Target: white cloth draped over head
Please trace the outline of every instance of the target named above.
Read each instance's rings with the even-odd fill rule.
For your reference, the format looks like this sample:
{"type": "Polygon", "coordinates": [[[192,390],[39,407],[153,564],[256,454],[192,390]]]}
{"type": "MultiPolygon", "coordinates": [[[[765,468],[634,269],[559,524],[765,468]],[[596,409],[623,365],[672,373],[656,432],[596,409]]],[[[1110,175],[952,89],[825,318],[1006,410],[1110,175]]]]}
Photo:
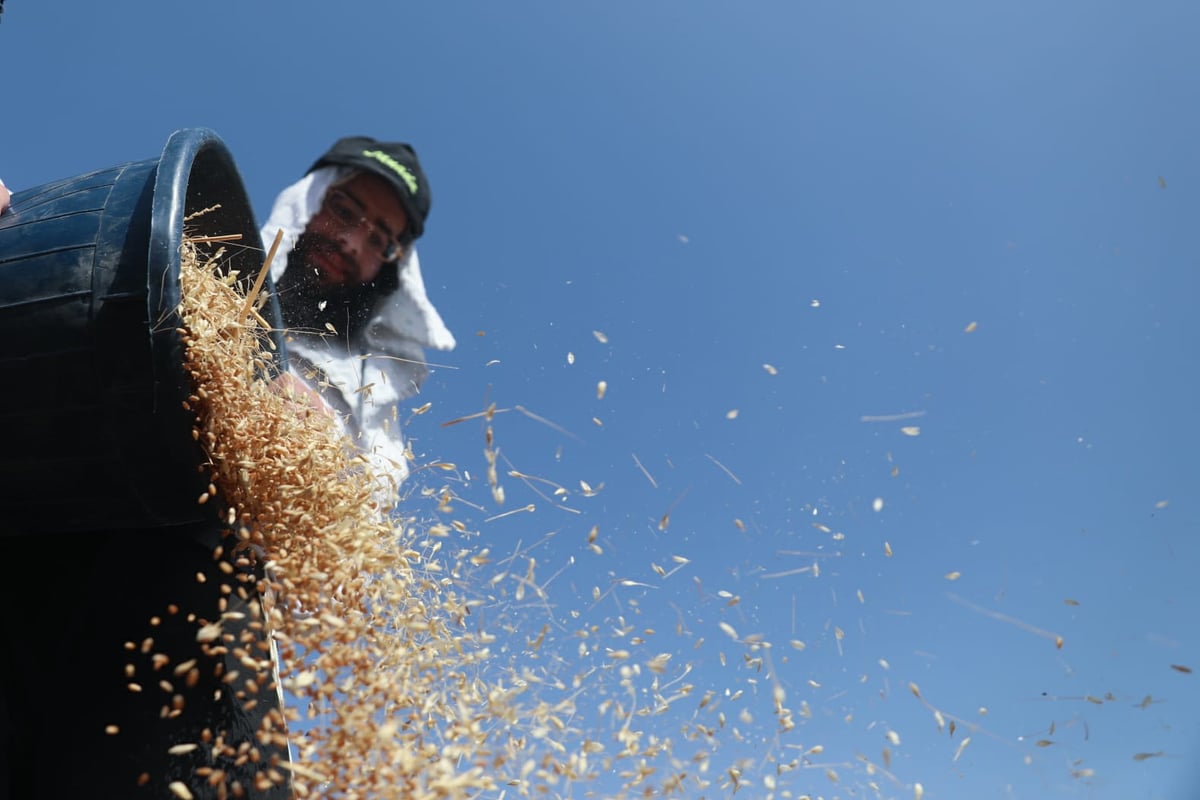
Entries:
{"type": "MultiPolygon", "coordinates": [[[[376,474],[388,483],[390,501],[394,501],[397,487],[409,473],[397,403],[417,393],[428,372],[424,349],[451,350],[457,342],[427,296],[415,246],[410,246],[398,266],[399,287],[393,292],[380,295],[371,310],[362,334],[347,349],[345,340],[328,333],[290,331],[286,338],[291,372],[320,393],[340,415],[346,431],[368,457],[376,474]]],[[[278,282],[288,267],[288,256],[313,215],[320,209],[327,189],[355,173],[350,167],[330,166],[316,169],[280,193],[260,234],[268,249],[280,230],[284,232],[270,271],[273,282],[278,282]]]]}

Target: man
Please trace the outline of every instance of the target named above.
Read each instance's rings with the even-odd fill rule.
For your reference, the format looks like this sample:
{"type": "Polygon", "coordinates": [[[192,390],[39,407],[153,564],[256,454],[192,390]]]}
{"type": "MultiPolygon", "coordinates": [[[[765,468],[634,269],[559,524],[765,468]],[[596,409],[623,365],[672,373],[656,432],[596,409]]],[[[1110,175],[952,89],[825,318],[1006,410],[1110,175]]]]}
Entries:
{"type": "Polygon", "coordinates": [[[274,260],[271,270],[288,334],[290,372],[343,423],[346,432],[369,458],[392,503],[399,485],[409,473],[397,403],[417,393],[428,372],[424,348],[451,350],[456,342],[427,296],[414,243],[422,234],[432,201],[428,182],[413,147],[404,143],[378,141],[368,137],[341,138],[315,162],[303,178],[280,193],[261,232],[268,248],[280,230],[283,234],[280,250],[287,257],[274,260]]]}

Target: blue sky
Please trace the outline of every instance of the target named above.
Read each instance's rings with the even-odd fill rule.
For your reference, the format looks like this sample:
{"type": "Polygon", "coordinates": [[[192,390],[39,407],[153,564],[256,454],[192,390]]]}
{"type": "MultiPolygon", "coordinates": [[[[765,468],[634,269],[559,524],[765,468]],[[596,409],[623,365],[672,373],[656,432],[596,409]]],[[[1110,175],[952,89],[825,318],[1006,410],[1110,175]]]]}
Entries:
{"type": "MultiPolygon", "coordinates": [[[[474,546],[536,559],[551,610],[497,594],[491,615],[526,625],[500,650],[509,663],[585,667],[571,632],[582,625],[653,627],[646,653],[667,652],[700,692],[746,692],[723,706],[732,721],[744,707],[753,718],[719,737],[722,758],[749,758],[758,770],[822,744],[819,765],[796,769],[776,796],[871,797],[910,797],[919,781],[927,798],[1188,798],[1200,794],[1200,679],[1170,665],[1200,668],[1195,577],[1199,434],[1192,412],[1198,344],[1190,322],[1199,288],[1194,222],[1200,200],[1195,38],[1200,8],[1188,3],[552,2],[39,3],[9,0],[0,24],[0,176],[15,190],[128,161],[155,158],[173,130],[208,126],[227,142],[258,215],[338,136],[363,135],[413,142],[431,178],[435,204],[420,248],[429,292],[459,340],[423,389],[433,408],[409,423],[419,461],[452,461],[463,471],[458,512],[474,546]],[[442,424],[491,404],[538,414],[569,434],[513,409],[495,416],[494,436],[511,468],[567,487],[566,510],[506,476],[507,505],[497,509],[485,484],[482,423],[442,424]],[[813,715],[777,739],[768,687],[776,680],[813,715]],[[911,681],[936,708],[980,726],[963,752],[910,692],[911,681]],[[720,623],[771,641],[771,665],[756,673],[720,623]],[[893,779],[869,775],[858,755],[877,763],[889,746],[893,779]],[[553,631],[543,652],[523,646],[544,621],[553,631]],[[585,546],[594,525],[602,554],[585,546]]],[[[676,737],[695,704],[643,721],[649,731],[676,737]]],[[[443,472],[417,471],[413,488],[440,486],[443,472]]],[[[597,702],[616,680],[597,677],[597,702]]]]}

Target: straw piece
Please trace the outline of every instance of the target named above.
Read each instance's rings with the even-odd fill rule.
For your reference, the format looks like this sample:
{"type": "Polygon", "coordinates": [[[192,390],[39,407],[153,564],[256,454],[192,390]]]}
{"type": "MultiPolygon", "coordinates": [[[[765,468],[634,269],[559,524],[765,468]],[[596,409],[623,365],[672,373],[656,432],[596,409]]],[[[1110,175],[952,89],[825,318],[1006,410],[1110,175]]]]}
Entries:
{"type": "Polygon", "coordinates": [[[255,300],[259,294],[269,272],[270,266],[276,254],[283,235],[283,230],[279,229],[269,250],[251,291],[248,295],[237,318],[244,321],[249,315],[255,300]]]}

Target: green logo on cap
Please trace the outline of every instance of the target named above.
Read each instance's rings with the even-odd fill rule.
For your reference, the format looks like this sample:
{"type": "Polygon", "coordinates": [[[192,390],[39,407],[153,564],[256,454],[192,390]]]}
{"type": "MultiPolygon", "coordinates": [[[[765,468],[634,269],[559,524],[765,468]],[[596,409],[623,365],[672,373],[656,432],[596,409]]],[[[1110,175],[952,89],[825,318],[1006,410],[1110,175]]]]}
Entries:
{"type": "Polygon", "coordinates": [[[377,160],[397,173],[401,176],[408,188],[411,194],[416,195],[418,191],[418,182],[416,178],[408,168],[393,158],[385,152],[378,150],[365,150],[363,155],[377,160]]]}

